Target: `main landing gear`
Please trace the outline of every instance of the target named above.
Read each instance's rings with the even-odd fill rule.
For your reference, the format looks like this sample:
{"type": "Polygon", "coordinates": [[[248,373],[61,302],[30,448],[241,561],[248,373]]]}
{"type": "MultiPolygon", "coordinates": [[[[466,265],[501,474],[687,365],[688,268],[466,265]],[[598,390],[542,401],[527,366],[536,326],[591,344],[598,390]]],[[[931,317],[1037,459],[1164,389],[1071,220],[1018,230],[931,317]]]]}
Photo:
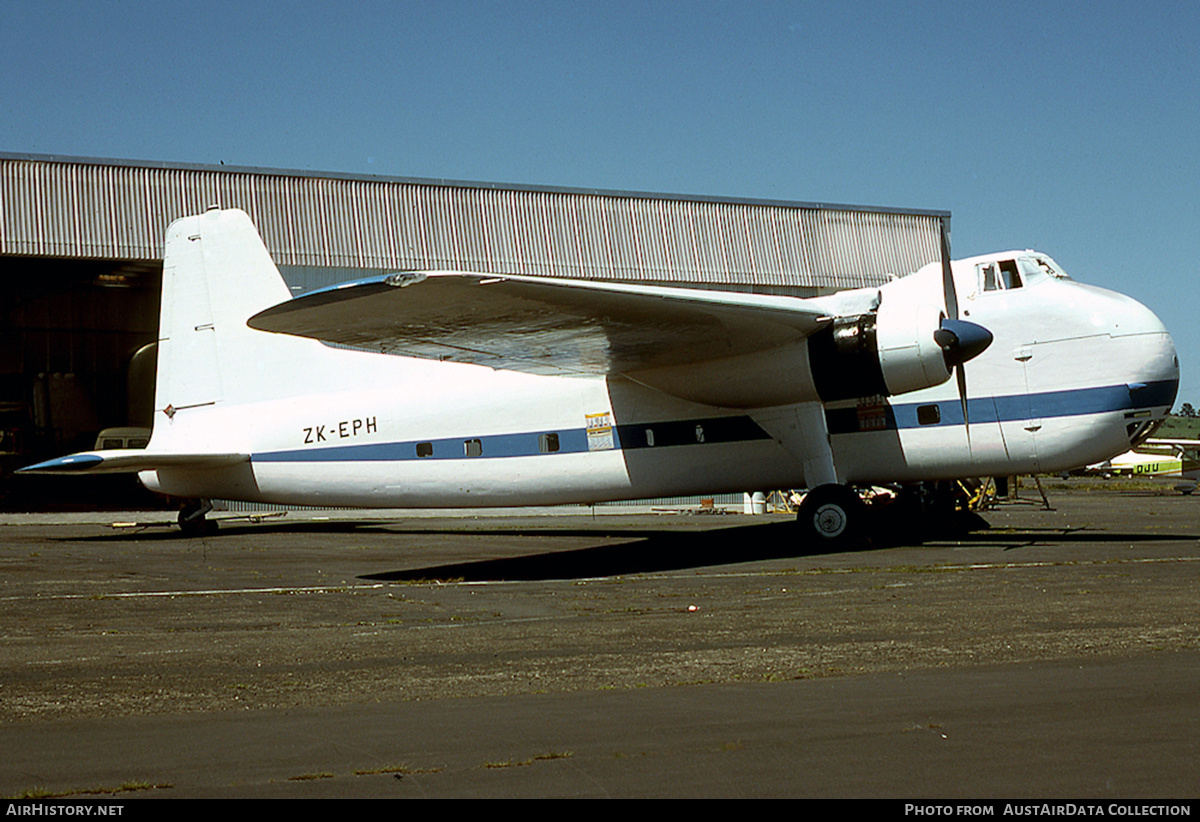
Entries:
{"type": "Polygon", "coordinates": [[[181,530],[186,536],[204,536],[214,534],[219,528],[217,521],[208,521],[205,516],[214,509],[211,501],[206,499],[195,499],[186,501],[178,514],[178,523],[181,530]]]}
{"type": "Polygon", "coordinates": [[[798,509],[797,520],[803,542],[818,551],[835,552],[860,549],[872,545],[879,547],[920,543],[932,538],[958,538],[970,532],[987,529],[989,524],[976,512],[968,481],[951,482],[923,482],[875,489],[878,493],[868,494],[870,505],[849,485],[833,483],[819,485],[805,496],[798,509]]]}
{"type": "Polygon", "coordinates": [[[852,550],[866,545],[869,535],[867,507],[858,494],[850,485],[827,483],[814,488],[805,496],[798,509],[797,520],[804,539],[814,545],[831,551],[852,550]]]}

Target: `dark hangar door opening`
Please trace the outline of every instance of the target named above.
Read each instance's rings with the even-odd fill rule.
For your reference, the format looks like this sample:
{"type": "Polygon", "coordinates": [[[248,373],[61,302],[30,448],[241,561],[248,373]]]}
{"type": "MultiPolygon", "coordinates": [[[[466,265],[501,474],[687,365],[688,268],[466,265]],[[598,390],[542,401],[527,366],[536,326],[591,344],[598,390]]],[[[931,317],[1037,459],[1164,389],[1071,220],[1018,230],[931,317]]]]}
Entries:
{"type": "Polygon", "coordinates": [[[119,427],[151,427],[154,374],[153,347],[136,358],[137,352],[157,339],[162,262],[0,256],[3,273],[0,298],[0,508],[43,507],[102,502],[126,482],[93,483],[33,482],[33,477],[12,477],[15,468],[66,453],[94,448],[100,430],[119,427]]]}

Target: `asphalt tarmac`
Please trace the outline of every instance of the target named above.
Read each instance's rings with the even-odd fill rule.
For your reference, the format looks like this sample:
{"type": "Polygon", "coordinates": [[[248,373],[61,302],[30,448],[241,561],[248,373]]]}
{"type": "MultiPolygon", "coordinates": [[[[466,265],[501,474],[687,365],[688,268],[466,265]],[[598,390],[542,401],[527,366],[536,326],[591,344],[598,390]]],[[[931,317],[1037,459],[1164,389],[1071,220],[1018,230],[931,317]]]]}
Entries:
{"type": "Polygon", "coordinates": [[[89,799],[224,797],[790,797],[1187,799],[1200,796],[1200,498],[1160,492],[1051,490],[1051,511],[1035,496],[984,514],[990,530],[851,553],[807,553],[784,516],[619,514],[417,517],[398,512],[298,514],[257,522],[227,521],[216,536],[190,539],[164,527],[111,527],[111,521],[162,520],[162,515],[3,516],[0,529],[0,795],[89,799]]]}

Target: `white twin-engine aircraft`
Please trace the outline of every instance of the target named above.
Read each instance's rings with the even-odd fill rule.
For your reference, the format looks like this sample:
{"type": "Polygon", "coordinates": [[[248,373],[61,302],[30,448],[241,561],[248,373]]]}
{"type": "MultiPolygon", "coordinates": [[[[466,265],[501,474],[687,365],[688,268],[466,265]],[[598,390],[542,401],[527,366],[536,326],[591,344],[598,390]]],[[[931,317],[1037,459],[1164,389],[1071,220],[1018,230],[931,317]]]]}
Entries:
{"type": "Polygon", "coordinates": [[[194,501],[179,517],[184,528],[201,526],[210,499],[335,506],[392,507],[523,506],[808,487],[799,522],[821,545],[852,545],[863,535],[866,512],[852,486],[1057,471],[1107,460],[1141,441],[1174,404],[1180,370],[1172,340],[1157,316],[1129,297],[1074,282],[1047,256],[1029,250],[950,262],[944,236],[942,260],[881,286],[810,299],[522,276],[437,271],[396,273],[351,282],[292,297],[247,214],[215,209],[173,222],[166,239],[153,435],[147,449],[86,451],[22,469],[42,473],[132,472],[151,490],[194,501]]]}

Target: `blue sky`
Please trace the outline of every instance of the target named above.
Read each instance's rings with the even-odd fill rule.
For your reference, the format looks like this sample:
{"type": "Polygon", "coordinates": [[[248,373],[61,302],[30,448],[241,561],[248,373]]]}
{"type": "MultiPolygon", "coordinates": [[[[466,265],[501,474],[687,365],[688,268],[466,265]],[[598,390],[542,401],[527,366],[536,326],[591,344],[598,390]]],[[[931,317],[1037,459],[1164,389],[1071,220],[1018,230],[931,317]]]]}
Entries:
{"type": "Polygon", "coordinates": [[[1184,370],[1180,399],[1200,407],[1200,332],[1195,321],[1196,264],[1200,250],[1200,2],[1043,2],[994,4],[922,2],[458,2],[72,2],[0,0],[0,151],[264,167],[951,210],[954,257],[1027,246],[1049,253],[1077,279],[1129,293],[1156,310],[1175,336],[1184,370]]]}

